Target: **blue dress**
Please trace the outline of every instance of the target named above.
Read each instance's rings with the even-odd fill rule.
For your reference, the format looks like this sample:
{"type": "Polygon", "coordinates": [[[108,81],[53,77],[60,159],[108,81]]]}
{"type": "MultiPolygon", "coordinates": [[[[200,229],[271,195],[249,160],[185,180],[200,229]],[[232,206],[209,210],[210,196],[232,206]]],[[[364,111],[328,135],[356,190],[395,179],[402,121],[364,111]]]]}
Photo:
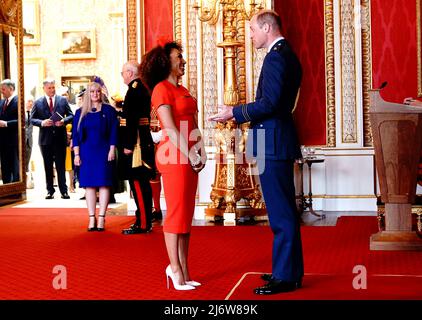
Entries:
{"type": "Polygon", "coordinates": [[[94,113],[90,112],[85,115],[78,130],[78,124],[81,113],[80,109],[76,111],[72,128],[72,134],[73,146],[79,146],[79,154],[81,162],[79,177],[79,185],[84,188],[89,187],[95,187],[112,186],[113,182],[113,173],[114,163],[107,160],[111,144],[116,146],[117,140],[117,132],[118,124],[116,110],[111,106],[103,103],[101,111],[94,113]]]}

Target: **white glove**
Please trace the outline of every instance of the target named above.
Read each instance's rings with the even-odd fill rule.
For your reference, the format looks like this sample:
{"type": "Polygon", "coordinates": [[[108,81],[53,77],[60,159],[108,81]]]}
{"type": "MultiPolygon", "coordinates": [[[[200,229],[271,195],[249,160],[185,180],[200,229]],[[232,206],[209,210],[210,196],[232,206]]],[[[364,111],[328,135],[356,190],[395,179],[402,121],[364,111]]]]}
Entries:
{"type": "Polygon", "coordinates": [[[152,132],[151,130],[151,134],[153,142],[156,144],[160,142],[162,137],[162,130],[161,130],[157,132],[152,132]]]}

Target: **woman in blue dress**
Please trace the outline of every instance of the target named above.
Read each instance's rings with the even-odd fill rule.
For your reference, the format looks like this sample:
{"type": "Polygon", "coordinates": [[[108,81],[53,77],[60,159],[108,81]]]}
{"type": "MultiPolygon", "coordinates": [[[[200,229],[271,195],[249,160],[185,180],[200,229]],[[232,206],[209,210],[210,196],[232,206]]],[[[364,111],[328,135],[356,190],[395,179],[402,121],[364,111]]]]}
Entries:
{"type": "Polygon", "coordinates": [[[104,98],[100,84],[93,82],[88,85],[84,96],[82,107],[77,110],[73,121],[72,134],[75,158],[74,161],[75,166],[80,166],[79,178],[80,186],[86,189],[86,199],[89,216],[89,220],[88,231],[104,231],[105,217],[110,195],[110,189],[113,183],[113,162],[115,159],[115,148],[117,141],[117,113],[113,107],[103,102],[104,98]],[[97,198],[95,193],[99,188],[99,202],[100,206],[98,216],[98,223],[95,215],[97,198]]]}

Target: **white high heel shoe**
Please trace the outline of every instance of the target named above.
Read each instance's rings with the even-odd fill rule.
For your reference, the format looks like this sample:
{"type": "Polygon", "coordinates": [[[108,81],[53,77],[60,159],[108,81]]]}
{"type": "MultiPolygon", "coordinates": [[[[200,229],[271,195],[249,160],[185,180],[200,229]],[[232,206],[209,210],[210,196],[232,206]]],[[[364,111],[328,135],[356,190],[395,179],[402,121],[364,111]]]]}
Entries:
{"type": "Polygon", "coordinates": [[[167,287],[169,290],[169,278],[171,278],[173,285],[176,290],[191,290],[195,289],[195,287],[191,285],[186,284],[182,285],[180,285],[176,282],[174,273],[172,272],[171,267],[169,264],[165,271],[166,275],[167,283],[167,287]]]}
{"type": "Polygon", "coordinates": [[[201,286],[201,282],[200,284],[199,282],[192,280],[188,281],[185,281],[185,284],[190,285],[195,287],[200,286],[201,286]]]}

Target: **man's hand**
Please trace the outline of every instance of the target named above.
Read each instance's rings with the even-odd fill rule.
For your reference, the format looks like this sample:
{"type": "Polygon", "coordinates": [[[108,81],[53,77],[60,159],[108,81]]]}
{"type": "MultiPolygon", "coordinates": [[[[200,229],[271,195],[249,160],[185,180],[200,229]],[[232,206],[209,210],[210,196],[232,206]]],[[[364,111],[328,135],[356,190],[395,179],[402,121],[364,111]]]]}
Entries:
{"type": "Polygon", "coordinates": [[[223,105],[219,105],[218,108],[219,112],[216,114],[208,118],[208,120],[213,121],[221,122],[225,122],[232,119],[233,117],[233,107],[231,106],[223,105]]]}
{"type": "Polygon", "coordinates": [[[153,142],[156,144],[160,142],[162,138],[162,130],[161,130],[157,132],[151,131],[151,134],[153,142]]]}
{"type": "Polygon", "coordinates": [[[115,151],[114,149],[110,149],[108,155],[108,161],[112,161],[115,160],[115,151]]]}
{"type": "Polygon", "coordinates": [[[128,149],[124,148],[124,153],[125,155],[129,155],[133,153],[133,150],[128,149]]]}
{"type": "Polygon", "coordinates": [[[53,126],[53,121],[50,119],[46,119],[42,121],[41,124],[42,127],[48,127],[53,126]]]}
{"type": "Polygon", "coordinates": [[[7,122],[3,120],[0,120],[0,127],[7,127],[7,122]]]}
{"type": "Polygon", "coordinates": [[[61,121],[57,121],[53,124],[58,127],[65,125],[64,124],[64,120],[59,120],[61,121]]]}

